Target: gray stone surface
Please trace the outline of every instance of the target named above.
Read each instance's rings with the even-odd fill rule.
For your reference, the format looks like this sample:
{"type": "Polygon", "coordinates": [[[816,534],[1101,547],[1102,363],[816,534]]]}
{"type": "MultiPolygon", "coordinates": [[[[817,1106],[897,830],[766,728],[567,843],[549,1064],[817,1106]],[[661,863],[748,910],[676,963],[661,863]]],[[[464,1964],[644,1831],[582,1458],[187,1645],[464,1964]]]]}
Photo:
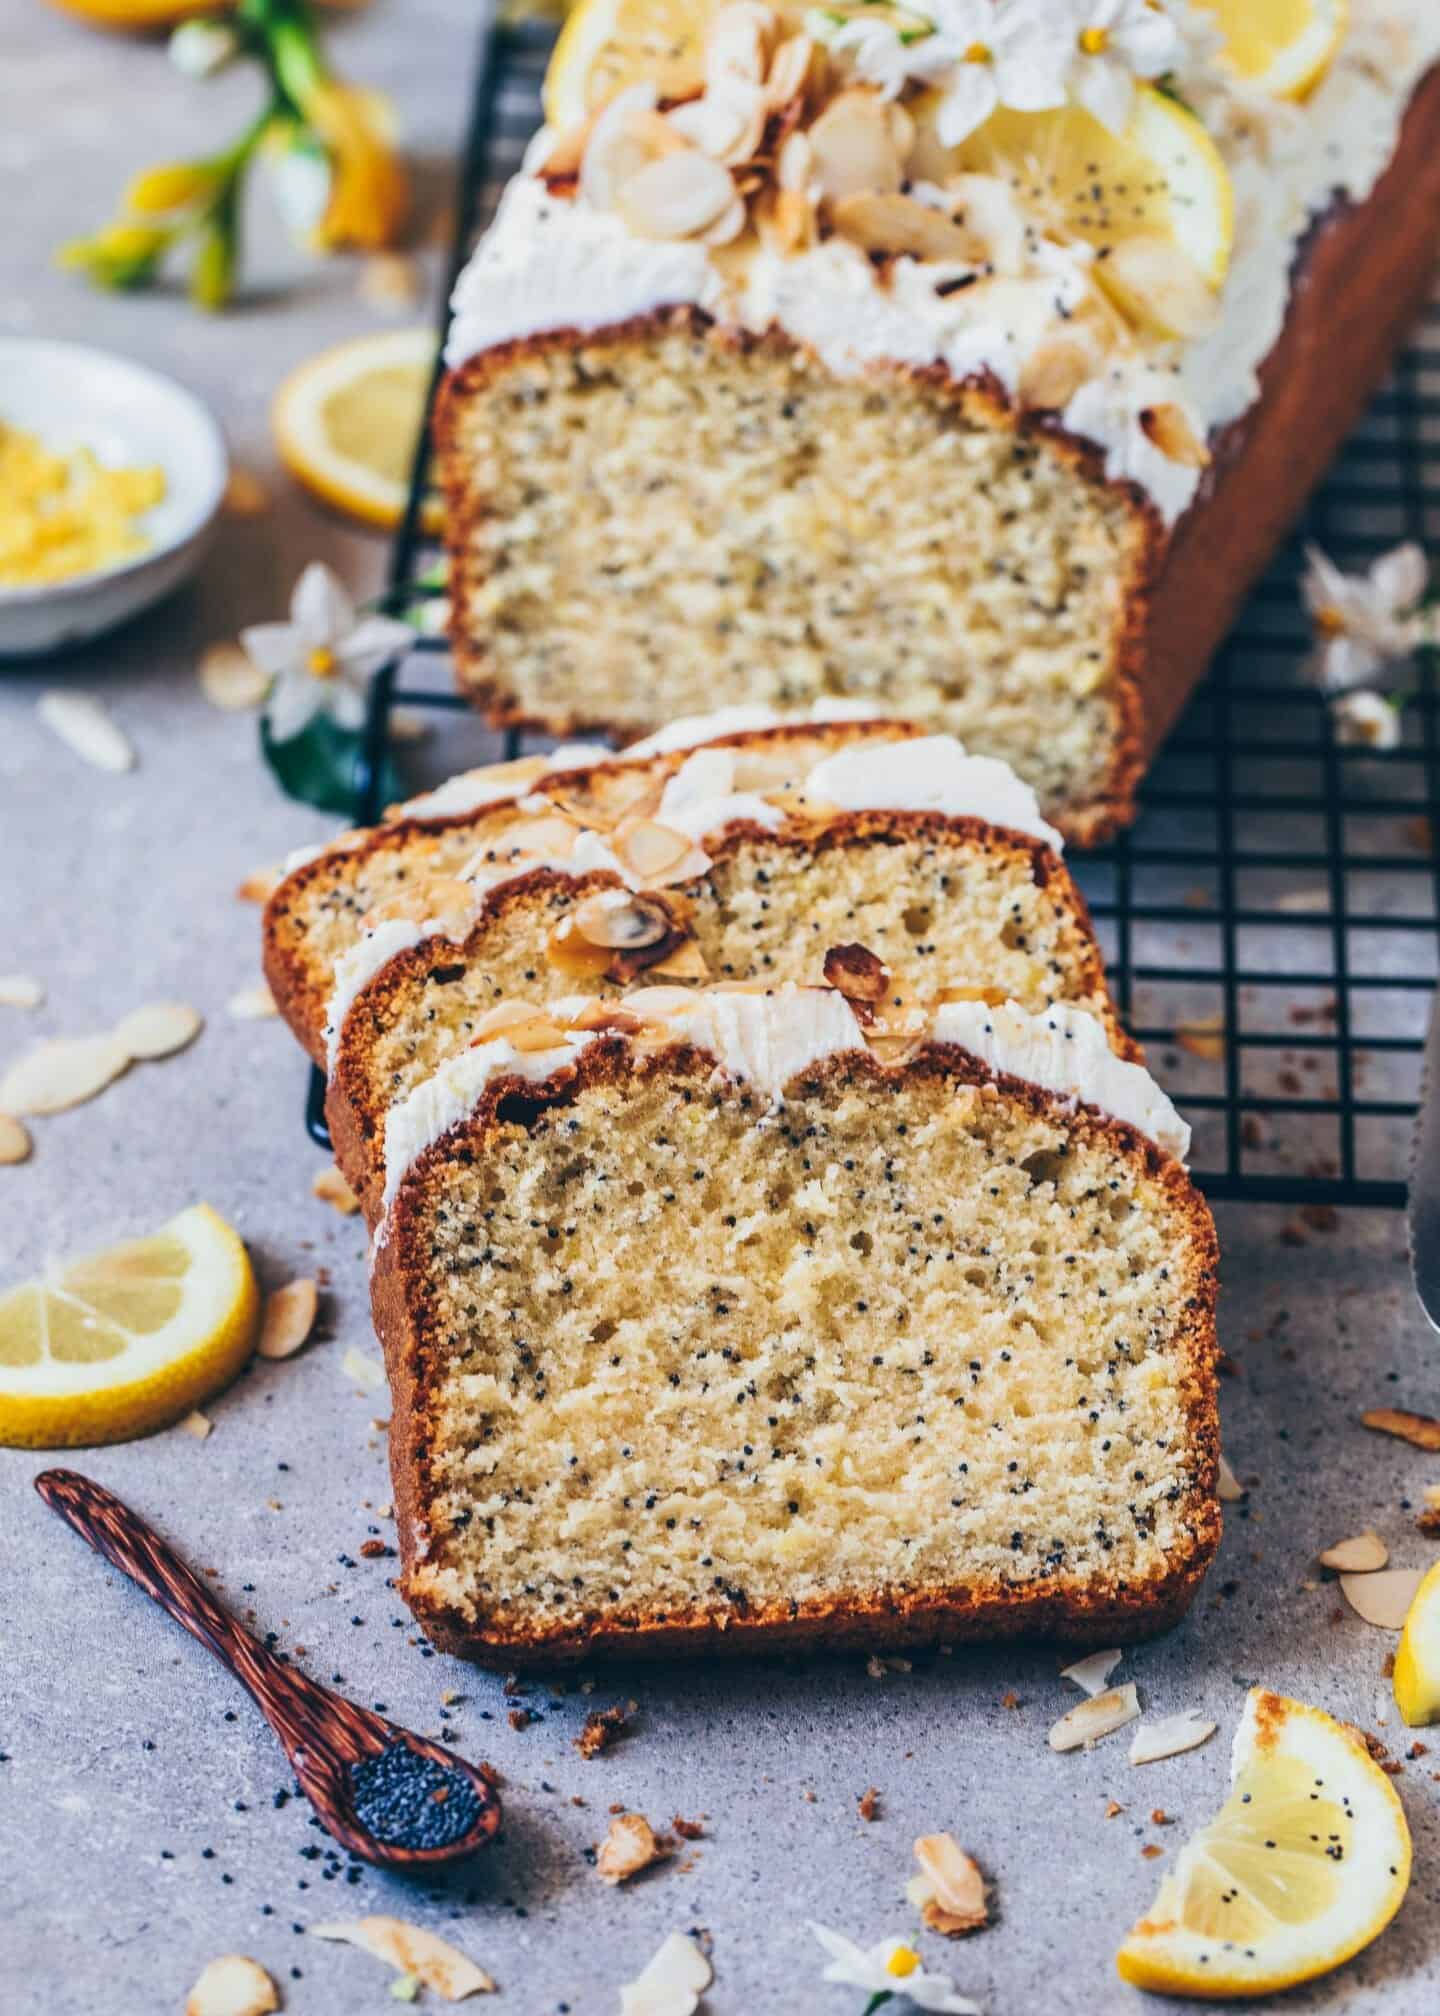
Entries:
{"type": "MultiPolygon", "coordinates": [[[[257,1366],[212,1407],[216,1431],[202,1444],[176,1433],[74,1459],[152,1518],[262,1631],[274,1631],[306,1668],[496,1764],[506,1777],[506,1837],[484,1864],[437,1892],[367,1872],[327,1881],[313,1832],[265,1726],[221,1670],[44,1511],[28,1483],[47,1458],[1,1451],[0,2006],[18,2016],[153,2016],[175,2010],[208,1957],[241,1950],[269,1966],[296,2016],[350,2016],[391,2008],[386,1971],[365,1955],[305,1937],[309,1922],[393,1911],[447,1931],[496,1975],[502,2010],[604,2012],[670,1928],[706,1927],[713,1938],[712,2016],[859,2015],[861,1995],[820,1986],[807,1915],[873,1940],[913,1924],[900,1895],[916,1833],[950,1827],[994,1879],[998,1922],[978,1940],[925,1950],[994,2016],[1089,2016],[1141,2006],[1114,1978],[1111,1954],[1183,1838],[1223,1797],[1228,1740],[1250,1681],[1290,1691],[1406,1743],[1379,1669],[1391,1641],[1357,1621],[1314,1576],[1315,1549],[1373,1524],[1405,1565],[1431,1557],[1409,1514],[1438,1461],[1360,1430],[1358,1411],[1390,1400],[1440,1411],[1437,1347],[1409,1297],[1397,1218],[1350,1214],[1302,1248],[1280,1243],[1283,1212],[1223,1209],[1224,1339],[1242,1368],[1223,1388],[1226,1448],[1254,1490],[1187,1625],[1127,1661],[1150,1711],[1203,1708],[1221,1727],[1206,1749],[1136,1772],[1119,1736],[1087,1755],[1053,1756],[1044,1733],[1073,1697],[1049,1651],[1014,1649],[927,1659],[877,1682],[859,1660],[679,1665],[598,1676],[594,1694],[531,1692],[532,1726],[512,1730],[499,1681],[425,1652],[386,1580],[393,1563],[359,1555],[389,1495],[378,1396],[357,1394],[339,1364],[348,1345],[371,1351],[360,1232],[309,1195],[321,1159],[301,1128],[304,1068],[280,1025],[231,1022],[224,1004],[256,971],[256,915],[231,893],[245,871],[328,829],[326,820],[282,801],[257,760],[252,722],[209,709],[192,670],[205,642],[279,611],[300,563],[322,554],[362,589],[378,576],[381,548],[311,511],[272,468],[264,411],[281,371],[325,342],[379,322],[344,262],[321,269],[283,254],[264,215],[256,219],[256,296],[216,322],[164,298],[104,300],[48,268],[53,243],[95,221],[132,164],[205,144],[241,107],[244,85],[182,86],[153,48],[115,42],[15,0],[5,10],[0,327],[95,339],[172,370],[215,402],[239,457],[274,486],[272,514],[227,527],[199,587],[132,631],[41,671],[0,673],[0,968],[42,976],[50,998],[34,1017],[0,1009],[0,1057],[42,1034],[91,1030],[149,998],[189,998],[207,1014],[205,1035],[183,1058],[138,1068],[95,1103],[38,1125],[34,1161],[0,1173],[0,1281],[59,1253],[153,1225],[199,1196],[236,1222],[270,1283],[322,1266],[330,1271],[324,1339],[292,1363],[257,1366]],[[585,1861],[615,1801],[652,1817],[705,1816],[706,1836],[678,1862],[615,1894],[585,1861]],[[115,779],[86,769],[38,726],[32,699],[47,684],[101,691],[141,751],[137,772],[115,779]],[[587,1707],[628,1698],[638,1703],[631,1740],[593,1763],[571,1746],[587,1707]],[[855,1802],[873,1784],[882,1798],[868,1825],[855,1802]]],[[[1362,1959],[1286,2007],[1423,2016],[1440,1992],[1440,1746],[1397,1780],[1416,1839],[1416,1879],[1397,1925],[1362,1959]]],[[[386,0],[341,37],[347,66],[386,79],[429,160],[427,196],[440,200],[469,61],[467,0],[386,0]]],[[[422,760],[446,768],[474,746],[474,731],[422,760]]]]}

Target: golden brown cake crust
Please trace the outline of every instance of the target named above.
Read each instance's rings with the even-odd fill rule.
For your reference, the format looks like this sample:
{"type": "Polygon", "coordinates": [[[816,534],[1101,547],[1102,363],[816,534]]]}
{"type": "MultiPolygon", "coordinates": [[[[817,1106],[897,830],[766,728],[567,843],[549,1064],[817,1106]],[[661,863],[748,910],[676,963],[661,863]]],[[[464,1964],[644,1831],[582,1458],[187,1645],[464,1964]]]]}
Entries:
{"type": "MultiPolygon", "coordinates": [[[[467,961],[500,918],[527,903],[533,894],[564,886],[578,892],[616,886],[617,877],[601,869],[573,879],[543,868],[509,879],[489,893],[469,935],[461,944],[443,937],[431,937],[395,955],[355,998],[337,1046],[326,1094],[325,1113],[337,1162],[372,1219],[378,1214],[385,1178],[382,1138],[387,1108],[377,1102],[373,1075],[368,1066],[369,1015],[383,1019],[390,1001],[410,991],[433,968],[467,961]]],[[[1072,911],[1084,940],[1077,979],[1084,994],[1104,1004],[1107,1036],[1118,1055],[1141,1062],[1144,1055],[1115,1010],[1086,901],[1058,856],[1041,840],[970,817],[934,813],[866,811],[838,815],[820,823],[793,821],[774,833],[753,822],[735,822],[707,848],[713,860],[723,860],[756,840],[816,852],[874,841],[924,840],[953,845],[990,842],[1026,859],[1036,887],[1058,886],[1062,908],[1072,911]]]]}
{"type": "MultiPolygon", "coordinates": [[[[1166,533],[1153,502],[1139,485],[1106,477],[1103,453],[1094,443],[1066,432],[1054,413],[1020,409],[993,373],[982,369],[957,382],[942,365],[871,365],[868,380],[923,386],[973,422],[1031,440],[1096,488],[1123,499],[1132,521],[1133,546],[1127,562],[1133,589],[1116,640],[1112,680],[1116,733],[1109,774],[1091,804],[1079,809],[1046,808],[1068,842],[1093,846],[1135,817],[1135,790],[1142,774],[1143,710],[1140,680],[1148,599],[1163,556],[1166,533]]],[[[499,344],[469,358],[443,380],[435,420],[437,466],[444,473],[453,455],[461,463],[460,417],[464,404],[519,360],[562,348],[642,347],[664,329],[710,338],[723,348],[784,356],[803,347],[777,330],[758,335],[719,327],[698,307],[659,310],[593,331],[563,329],[499,344]]],[[[593,731],[633,740],[664,723],[616,722],[583,706],[541,714],[527,712],[494,674],[479,639],[484,624],[466,609],[463,561],[484,513],[483,499],[460,504],[461,483],[447,482],[446,541],[451,556],[452,606],[450,633],[458,684],[493,726],[562,734],[593,731]]]]}
{"type": "MultiPolygon", "coordinates": [[[[1096,1135],[1143,1162],[1147,1175],[1163,1187],[1188,1235],[1187,1269],[1178,1337],[1179,1390],[1195,1453],[1195,1484],[1186,1509],[1190,1545],[1154,1577],[1127,1583],[1049,1576],[1013,1586],[992,1578],[964,1586],[923,1588],[778,1604],[733,1604],[730,1610],[653,1618],[616,1612],[574,1628],[483,1632],[453,1609],[436,1602],[412,1579],[426,1549],[431,1423],[425,1394],[430,1342],[413,1319],[406,1275],[422,1276],[429,1261],[419,1203],[426,1174],[458,1152],[480,1157],[497,1125],[520,1123],[545,1106],[569,1102],[583,1086],[660,1073],[708,1082],[715,1059],[687,1045],[640,1057],[622,1039],[600,1038],[540,1087],[513,1077],[492,1082],[471,1114],[418,1158],[394,1199],[371,1269],[372,1312],[385,1355],[392,1397],[390,1457],[402,1566],[401,1590],[429,1639],[448,1653],[501,1667],[551,1666],[595,1657],[909,1646],[1036,1636],[1083,1644],[1138,1639],[1167,1629],[1185,1614],[1221,1538],[1215,1312],[1219,1251],[1210,1212],[1183,1168],[1127,1123],[1059,1099],[1031,1084],[992,1073],[957,1045],[931,1044],[903,1070],[943,1076],[955,1084],[993,1084],[1037,1114],[1063,1109],[1071,1131],[1096,1135]]],[[[814,1066],[790,1090],[888,1073],[873,1057],[851,1053],[814,1066]]]]}

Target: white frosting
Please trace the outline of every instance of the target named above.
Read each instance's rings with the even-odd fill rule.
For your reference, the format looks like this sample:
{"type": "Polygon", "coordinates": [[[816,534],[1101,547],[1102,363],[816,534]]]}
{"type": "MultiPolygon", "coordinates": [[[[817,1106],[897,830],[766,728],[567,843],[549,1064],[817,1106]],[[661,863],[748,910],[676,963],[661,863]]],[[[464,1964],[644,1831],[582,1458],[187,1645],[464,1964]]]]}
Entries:
{"type": "Polygon", "coordinates": [[[961,1046],[991,1069],[1096,1107],[1139,1130],[1180,1161],[1189,1153],[1190,1131],[1166,1096],[1143,1066],[1121,1059],[1110,1048],[1100,1021],[1070,1004],[1058,1004],[1032,1015],[1012,1002],[993,1008],[982,1001],[950,1002],[937,1009],[932,1026],[933,1039],[961,1046]]]}
{"type": "Polygon", "coordinates": [[[608,760],[614,753],[601,744],[564,744],[540,757],[482,767],[457,774],[435,789],[404,802],[399,810],[407,818],[440,818],[460,815],[527,796],[537,778],[555,771],[583,767],[608,760]]]}
{"type": "MultiPolygon", "coordinates": [[[[755,333],[775,325],[809,347],[837,375],[858,376],[876,362],[944,366],[956,378],[987,368],[1013,393],[1025,360],[1087,292],[1093,253],[1085,245],[1055,245],[1033,234],[1021,247],[999,218],[976,217],[1000,252],[996,274],[945,295],[935,288],[964,269],[900,258],[883,281],[862,251],[837,237],[791,256],[759,247],[738,279],[727,279],[701,243],[636,239],[614,213],[550,196],[533,171],[543,146],[506,193],[496,219],[457,285],[446,357],[452,367],[497,343],[562,329],[591,331],[674,305],[691,305],[755,333]]],[[[1167,459],[1145,436],[1138,417],[1150,405],[1176,401],[1202,436],[1245,413],[1256,397],[1258,369],[1279,334],[1287,309],[1294,252],[1310,223],[1340,193],[1363,201],[1392,157],[1404,109],[1419,78],[1440,55],[1440,4],[1435,0],[1351,0],[1351,24],[1337,61],[1302,108],[1277,105],[1231,84],[1217,89],[1213,71],[1182,77],[1226,159],[1236,193],[1236,237],[1216,323],[1204,336],[1179,346],[1158,342],[1081,387],[1063,414],[1064,425],[1103,449],[1108,474],[1140,483],[1168,521],[1177,518],[1195,494],[1201,472],[1167,459]]],[[[686,746],[653,738],[641,748],[686,746]]],[[[988,190],[996,208],[1001,184],[988,190]]]]}
{"type": "Polygon", "coordinates": [[[730,1075],[763,1091],[775,1102],[792,1078],[832,1055],[866,1048],[863,1033],[847,1000],[835,990],[787,984],[771,993],[736,993],[706,990],[695,993],[694,1005],[664,1018],[678,1038],[712,1054],[730,1075]]]}
{"type": "Polygon", "coordinates": [[[657,820],[699,843],[708,835],[720,833],[732,822],[752,821],[772,831],[782,823],[784,814],[759,793],[734,791],[735,758],[732,750],[700,748],[666,783],[656,815],[657,820]]]}
{"type": "Polygon", "coordinates": [[[763,703],[742,703],[728,706],[707,714],[679,717],[653,734],[627,746],[622,753],[626,759],[673,752],[698,746],[721,737],[784,726],[882,719],[882,710],[870,703],[836,696],[818,699],[809,710],[785,711],[763,703]]]}
{"type": "Polygon", "coordinates": [[[969,755],[955,736],[939,735],[846,748],[814,765],[804,785],[806,797],[850,811],[879,810],[933,811],[951,816],[972,816],[1040,838],[1058,853],[1063,849],[1063,837],[1042,818],[1035,792],[1002,760],[969,755]]]}
{"type": "Polygon", "coordinates": [[[408,919],[385,919],[369,929],[336,960],[324,1036],[328,1070],[333,1071],[344,1022],[355,1000],[366,985],[389,961],[445,927],[443,920],[429,920],[423,925],[408,919]]]}

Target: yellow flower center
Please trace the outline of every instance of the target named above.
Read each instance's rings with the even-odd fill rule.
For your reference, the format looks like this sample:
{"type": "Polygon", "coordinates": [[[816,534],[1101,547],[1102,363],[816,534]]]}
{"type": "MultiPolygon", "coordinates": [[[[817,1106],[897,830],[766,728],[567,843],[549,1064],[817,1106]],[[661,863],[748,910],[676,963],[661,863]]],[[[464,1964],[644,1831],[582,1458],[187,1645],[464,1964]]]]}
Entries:
{"type": "Polygon", "coordinates": [[[335,654],[329,647],[321,646],[311,650],[307,659],[307,668],[311,675],[318,679],[325,680],[334,676],[338,668],[338,662],[335,654]]]}
{"type": "Polygon", "coordinates": [[[1325,605],[1314,613],[1314,626],[1322,637],[1335,637],[1345,634],[1347,627],[1342,612],[1332,605],[1325,605]]]}
{"type": "Polygon", "coordinates": [[[914,1973],[920,1964],[920,1958],[916,1951],[902,1944],[897,1947],[886,1962],[886,1972],[898,1978],[904,1978],[914,1973]]]}
{"type": "Polygon", "coordinates": [[[1110,38],[1108,30],[1100,27],[1093,27],[1082,30],[1079,36],[1079,45],[1083,53],[1092,56],[1102,55],[1108,46],[1110,38]]]}
{"type": "Polygon", "coordinates": [[[989,46],[979,41],[971,43],[964,53],[963,61],[975,63],[989,63],[992,59],[992,52],[989,46]]]}

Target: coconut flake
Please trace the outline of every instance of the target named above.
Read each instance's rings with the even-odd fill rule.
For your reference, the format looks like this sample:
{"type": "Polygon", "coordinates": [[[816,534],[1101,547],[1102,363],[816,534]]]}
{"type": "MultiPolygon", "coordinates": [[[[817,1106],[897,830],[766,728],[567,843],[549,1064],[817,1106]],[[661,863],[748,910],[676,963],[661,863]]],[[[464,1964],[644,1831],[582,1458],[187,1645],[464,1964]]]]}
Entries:
{"type": "Polygon", "coordinates": [[[327,1940],[352,1944],[399,1969],[402,1975],[411,1974],[448,2001],[459,2001],[477,1993],[494,1993],[497,1984],[484,1970],[448,1942],[425,1929],[397,1918],[377,1915],[351,1921],[309,1925],[309,1935],[327,1940]]]}
{"type": "Polygon", "coordinates": [[[1188,1710],[1150,1722],[1142,1722],[1132,1738],[1129,1753],[1129,1763],[1137,1766],[1165,1759],[1199,1746],[1215,1732],[1216,1724],[1200,1716],[1197,1711],[1188,1710]]]}
{"type": "Polygon", "coordinates": [[[132,745],[94,697],[83,693],[49,690],[37,701],[37,711],[42,722],[84,760],[96,768],[117,774],[127,772],[135,766],[136,758],[132,745]]]}
{"type": "Polygon", "coordinates": [[[1140,1711],[1135,1683],[1127,1683],[1086,1700],[1060,1718],[1050,1731],[1048,1739],[1050,1747],[1057,1752],[1065,1752],[1092,1744],[1137,1718],[1140,1711]]]}
{"type": "Polygon", "coordinates": [[[318,1285],[312,1277],[295,1280],[271,1292],[265,1299],[263,1318],[257,1350],[260,1357],[277,1360],[293,1355],[306,1343],[314,1324],[318,1309],[318,1285]]]}
{"type": "Polygon", "coordinates": [[[203,1028],[203,1019],[193,1007],[180,1002],[166,1002],[146,1005],[127,1014],[115,1030],[115,1039],[122,1044],[130,1058],[137,1061],[156,1061],[180,1051],[193,1041],[203,1028]]]}
{"type": "Polygon", "coordinates": [[[211,1961],[202,1971],[191,1990],[185,2005],[185,2016],[267,2016],[281,2007],[278,1991],[268,1972],[251,1958],[239,1955],[226,1955],[211,1961]]]}
{"type": "Polygon", "coordinates": [[[1119,1648],[1096,1652],[1062,1670],[1060,1677],[1073,1683],[1087,1696],[1093,1698],[1105,1690],[1111,1673],[1124,1656],[1119,1648]]]}
{"type": "Polygon", "coordinates": [[[1377,1628],[1399,1631],[1402,1627],[1424,1574],[1420,1569],[1388,1569],[1377,1572],[1341,1574],[1340,1589],[1353,1610],[1367,1623],[1377,1628]]]}
{"type": "Polygon", "coordinates": [[[693,2016],[699,2000],[714,1978],[712,1967],[694,1940],[683,1933],[671,1932],[636,1980],[621,1985],[621,2016],[693,2016]]]}
{"type": "Polygon", "coordinates": [[[127,1048],[112,1034],[96,1036],[64,1038],[42,1042],[15,1063],[0,1082],[0,1108],[20,1114],[42,1115],[59,1112],[91,1099],[128,1068],[131,1059],[127,1048]]]}
{"type": "Polygon", "coordinates": [[[0,1006],[12,1007],[32,1011],[42,1005],[45,998],[45,989],[38,980],[23,974],[0,975],[0,1006]]]}
{"type": "Polygon", "coordinates": [[[1346,1573],[1370,1573],[1385,1569],[1388,1559],[1388,1549],[1384,1541],[1371,1530],[1334,1544],[1319,1554],[1320,1564],[1335,1571],[1346,1573]]]}

